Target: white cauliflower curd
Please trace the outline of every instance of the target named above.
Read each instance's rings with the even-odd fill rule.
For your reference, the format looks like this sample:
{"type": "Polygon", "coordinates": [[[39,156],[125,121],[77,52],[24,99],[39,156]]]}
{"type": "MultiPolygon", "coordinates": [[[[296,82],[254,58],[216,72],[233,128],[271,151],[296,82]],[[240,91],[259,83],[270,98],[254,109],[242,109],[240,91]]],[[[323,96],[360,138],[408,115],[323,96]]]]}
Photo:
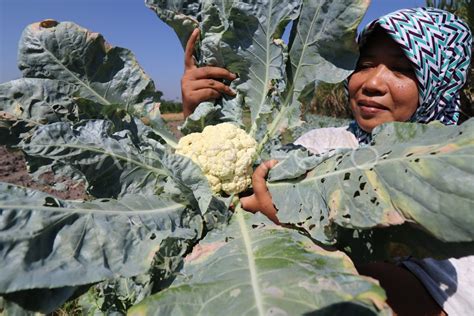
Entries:
{"type": "Polygon", "coordinates": [[[192,133],[181,138],[176,149],[176,153],[190,158],[200,167],[207,178],[214,193],[218,193],[222,191],[228,194],[235,194],[243,191],[250,186],[251,180],[253,157],[256,152],[257,142],[243,130],[236,126],[230,123],[222,123],[214,126],[206,126],[201,133],[192,133]]]}

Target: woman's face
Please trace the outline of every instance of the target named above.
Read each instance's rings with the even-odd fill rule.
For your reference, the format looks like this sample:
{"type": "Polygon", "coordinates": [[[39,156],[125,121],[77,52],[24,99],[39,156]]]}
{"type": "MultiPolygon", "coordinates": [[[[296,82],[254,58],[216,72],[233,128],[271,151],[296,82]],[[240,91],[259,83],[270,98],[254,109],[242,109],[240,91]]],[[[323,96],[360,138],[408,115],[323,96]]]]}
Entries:
{"type": "Polygon", "coordinates": [[[418,105],[418,90],[417,81],[411,63],[405,56],[399,46],[382,30],[375,30],[362,50],[355,72],[350,76],[348,88],[351,109],[358,124],[364,131],[369,132],[382,123],[396,121],[407,121],[414,113],[418,105]]]}

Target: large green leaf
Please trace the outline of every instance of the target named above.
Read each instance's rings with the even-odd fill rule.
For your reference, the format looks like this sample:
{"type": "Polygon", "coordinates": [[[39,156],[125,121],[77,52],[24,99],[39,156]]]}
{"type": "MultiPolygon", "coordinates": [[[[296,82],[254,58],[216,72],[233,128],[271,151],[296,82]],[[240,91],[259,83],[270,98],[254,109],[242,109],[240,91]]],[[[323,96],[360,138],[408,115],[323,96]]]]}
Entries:
{"type": "Polygon", "coordinates": [[[369,315],[390,313],[384,302],[384,292],[373,280],[358,275],[349,258],[340,252],[324,250],[296,232],[273,225],[267,221],[249,214],[244,214],[240,208],[235,215],[230,225],[223,231],[214,231],[199,243],[185,259],[185,264],[180,277],[167,289],[144,300],[129,311],[129,315],[221,315],[227,311],[236,315],[266,315],[274,313],[280,315],[297,315],[314,312],[328,312],[363,313],[369,315]]]}
{"type": "MultiPolygon", "coordinates": [[[[237,53],[237,49],[232,49],[228,43],[239,41],[233,33],[227,31],[232,23],[230,16],[235,14],[232,1],[171,1],[165,2],[154,0],[147,0],[146,4],[166,23],[174,29],[184,48],[191,32],[196,26],[200,25],[202,29],[200,45],[201,49],[197,51],[196,62],[200,65],[210,65],[228,68],[237,73],[243,73],[248,71],[248,62],[237,53]],[[223,42],[225,36],[230,38],[223,42]]],[[[229,121],[242,124],[242,97],[231,98],[224,97],[216,102],[203,102],[185,122],[180,130],[184,133],[200,132],[205,125],[212,125],[229,121]]],[[[231,86],[235,88],[235,83],[231,86]]]]}
{"type": "MultiPolygon", "coordinates": [[[[114,131],[112,124],[108,121],[98,120],[92,120],[73,125],[69,123],[56,123],[43,126],[37,129],[31,137],[23,141],[19,146],[29,157],[34,172],[34,164],[42,164],[47,159],[57,163],[61,166],[66,165],[71,166],[82,174],[84,179],[88,181],[88,189],[92,195],[99,197],[115,197],[130,193],[142,192],[152,194],[160,190],[160,181],[166,177],[166,171],[161,168],[159,157],[150,147],[141,147],[131,131],[114,131]],[[34,161],[31,157],[41,158],[40,162],[34,161]],[[110,183],[116,183],[111,187],[110,183]]],[[[59,174],[65,171],[59,170],[59,174]]]]}
{"type": "Polygon", "coordinates": [[[139,195],[128,196],[120,200],[110,200],[106,199],[87,202],[62,201],[43,193],[7,184],[0,183],[0,252],[2,259],[2,273],[0,277],[0,293],[9,293],[27,289],[54,288],[87,284],[121,276],[128,277],[137,275],[148,271],[155,254],[165,240],[174,239],[174,247],[181,247],[191,240],[199,238],[203,228],[202,217],[184,204],[163,197],[139,195]]]}
{"type": "Polygon", "coordinates": [[[282,36],[282,30],[290,20],[295,19],[298,15],[300,7],[300,1],[288,1],[275,0],[269,1],[256,2],[249,4],[235,3],[235,14],[229,17],[233,23],[233,28],[227,31],[228,35],[226,40],[233,35],[233,42],[230,43],[231,47],[237,48],[242,51],[239,55],[248,62],[248,66],[238,74],[245,80],[237,89],[245,95],[245,103],[251,110],[252,133],[256,132],[258,123],[262,123],[259,119],[261,114],[270,114],[274,105],[272,97],[282,93],[285,88],[285,79],[286,47],[283,42],[276,40],[282,36]]]}
{"type": "Polygon", "coordinates": [[[76,176],[86,181],[88,190],[94,197],[110,197],[114,198],[136,193],[147,194],[164,194],[181,199],[183,195],[187,199],[180,202],[200,208],[205,214],[212,199],[212,194],[208,183],[198,166],[188,158],[172,154],[168,148],[152,138],[154,132],[146,128],[140,133],[139,129],[142,125],[130,125],[128,130],[115,130],[113,126],[109,121],[101,120],[89,120],[77,124],[65,123],[55,123],[39,127],[31,137],[22,141],[19,146],[27,155],[32,171],[40,164],[37,174],[41,174],[45,170],[44,165],[45,161],[51,161],[51,166],[58,176],[76,176]]]}
{"type": "Polygon", "coordinates": [[[14,145],[20,141],[22,134],[42,124],[61,121],[77,120],[79,116],[78,109],[73,97],[77,93],[78,87],[65,82],[47,79],[26,78],[11,81],[0,85],[0,144],[14,145]]]}
{"type": "MultiPolygon", "coordinates": [[[[49,123],[61,121],[70,121],[77,122],[81,117],[98,118],[107,117],[110,111],[123,110],[143,119],[160,133],[161,137],[171,144],[175,144],[175,137],[168,131],[159,113],[159,103],[161,92],[156,91],[152,80],[145,73],[138,63],[135,57],[129,50],[109,45],[100,34],[91,32],[71,22],[42,21],[29,26],[25,29],[19,44],[19,66],[25,78],[13,81],[0,85],[0,114],[10,122],[20,121],[30,127],[34,127],[36,123],[49,123]]],[[[8,130],[17,137],[19,132],[11,131],[13,126],[4,123],[3,129],[8,130]]]]}
{"type": "Polygon", "coordinates": [[[142,102],[148,98],[155,98],[157,93],[151,80],[143,71],[133,55],[129,50],[112,46],[107,43],[100,34],[91,32],[71,22],[49,23],[38,22],[31,25],[24,30],[19,46],[19,67],[25,78],[46,78],[60,80],[79,86],[84,95],[102,104],[123,104],[126,108],[142,102]]]}
{"type": "Polygon", "coordinates": [[[0,85],[0,110],[9,114],[11,119],[20,120],[24,120],[34,125],[38,125],[52,122],[56,122],[66,120],[73,120],[78,118],[78,110],[73,98],[77,92],[78,87],[62,81],[47,79],[24,78],[8,82],[0,85]]]}
{"type": "MultiPolygon", "coordinates": [[[[389,257],[392,253],[444,257],[471,254],[474,250],[474,233],[471,228],[474,224],[474,163],[474,137],[474,119],[460,126],[448,127],[438,124],[423,125],[407,123],[391,123],[378,128],[375,132],[374,141],[375,145],[337,153],[329,157],[309,156],[288,160],[271,172],[271,179],[292,178],[294,180],[268,183],[275,204],[279,210],[278,216],[282,222],[296,224],[309,232],[314,238],[327,243],[335,242],[342,230],[349,229],[349,235],[360,244],[367,245],[368,250],[382,247],[389,257]],[[383,233],[383,227],[398,226],[387,231],[384,239],[369,238],[373,233],[361,234],[358,230],[378,230],[378,236],[383,233]],[[422,236],[414,242],[410,236],[410,230],[413,236],[422,236]],[[309,170],[304,178],[299,177],[309,170]],[[385,241],[386,245],[376,245],[385,241]]],[[[343,235],[347,243],[348,234],[343,235]]]]}
{"type": "Polygon", "coordinates": [[[354,39],[358,25],[369,4],[368,0],[347,1],[343,0],[332,1],[312,0],[304,0],[300,15],[292,30],[289,55],[291,70],[289,77],[294,87],[294,96],[296,100],[306,86],[316,80],[335,83],[343,80],[351,73],[354,68],[357,57],[357,48],[354,39]]]}
{"type": "MultiPolygon", "coordinates": [[[[167,1],[148,0],[147,4],[155,10],[160,18],[173,27],[184,44],[190,33],[182,30],[193,21],[193,25],[200,23],[202,38],[197,54],[202,65],[210,64],[224,67],[239,74],[239,79],[232,82],[232,87],[240,93],[234,101],[233,108],[247,106],[250,110],[251,115],[247,129],[260,141],[259,152],[265,148],[265,143],[278,137],[285,128],[291,128],[300,125],[300,105],[299,100],[305,90],[305,95],[311,92],[319,81],[324,80],[333,82],[343,80],[353,69],[357,57],[356,46],[354,39],[357,25],[368,6],[368,1],[355,1],[340,0],[334,1],[312,0],[286,1],[274,0],[245,2],[239,1],[167,1]],[[284,28],[293,19],[292,35],[288,44],[290,51],[281,39],[284,28]]],[[[199,122],[209,124],[219,120],[228,120],[232,118],[239,123],[247,123],[237,114],[227,116],[219,114],[220,108],[225,109],[229,100],[224,99],[215,110],[204,109],[192,119],[193,127],[190,131],[194,131],[199,122]]]]}

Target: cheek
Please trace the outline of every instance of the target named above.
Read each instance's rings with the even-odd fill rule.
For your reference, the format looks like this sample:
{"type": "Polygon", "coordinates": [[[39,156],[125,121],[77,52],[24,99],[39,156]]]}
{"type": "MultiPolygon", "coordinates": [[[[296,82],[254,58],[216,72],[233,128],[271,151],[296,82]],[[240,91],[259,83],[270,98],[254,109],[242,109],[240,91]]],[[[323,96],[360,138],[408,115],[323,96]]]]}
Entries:
{"type": "Polygon", "coordinates": [[[416,81],[410,79],[402,82],[394,83],[392,91],[392,97],[394,102],[395,110],[395,120],[400,121],[405,121],[409,119],[415,112],[418,106],[419,102],[419,92],[418,87],[416,81]]]}
{"type": "Polygon", "coordinates": [[[348,88],[349,98],[352,98],[356,94],[362,83],[361,81],[360,74],[356,73],[355,73],[351,75],[348,80],[348,88]]]}

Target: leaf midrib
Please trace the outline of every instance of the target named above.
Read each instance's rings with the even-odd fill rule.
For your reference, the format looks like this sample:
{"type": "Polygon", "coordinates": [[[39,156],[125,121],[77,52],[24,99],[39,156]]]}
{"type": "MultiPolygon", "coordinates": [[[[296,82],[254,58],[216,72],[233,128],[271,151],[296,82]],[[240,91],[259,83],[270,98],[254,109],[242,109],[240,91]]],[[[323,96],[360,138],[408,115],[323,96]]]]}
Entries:
{"type": "Polygon", "coordinates": [[[43,48],[46,53],[50,55],[53,60],[54,61],[61,67],[74,79],[78,82],[78,84],[90,91],[103,102],[107,105],[111,105],[111,103],[106,99],[99,94],[89,86],[87,85],[70,70],[49,50],[45,47],[41,41],[37,38],[39,45],[43,48]]]}
{"type": "MultiPolygon", "coordinates": [[[[98,153],[118,159],[135,165],[145,169],[149,170],[158,175],[168,175],[168,173],[160,169],[152,167],[149,165],[144,164],[136,160],[132,159],[107,151],[96,148],[77,145],[71,144],[63,144],[51,146],[50,144],[31,144],[22,146],[22,148],[32,148],[36,147],[45,148],[51,147],[68,148],[79,149],[92,152],[98,153]]],[[[59,160],[54,158],[53,158],[55,160],[59,160]]]]}
{"type": "Polygon", "coordinates": [[[238,222],[240,231],[242,236],[243,242],[247,256],[251,282],[251,284],[259,316],[265,316],[265,313],[263,305],[262,294],[258,281],[257,270],[255,262],[255,258],[252,250],[250,237],[245,222],[243,215],[244,211],[239,203],[237,207],[235,216],[237,217],[238,222]]]}
{"type": "Polygon", "coordinates": [[[275,132],[280,123],[281,119],[285,116],[287,111],[290,106],[290,100],[292,100],[294,93],[295,83],[298,78],[300,70],[300,66],[302,62],[307,46],[306,44],[311,33],[316,19],[319,15],[319,13],[321,6],[318,6],[317,10],[313,16],[310,27],[302,46],[302,51],[297,65],[295,74],[287,92],[287,93],[280,111],[273,121],[270,127],[260,143],[258,145],[257,149],[257,153],[260,153],[263,147],[268,140],[275,132]]]}
{"type": "Polygon", "coordinates": [[[270,23],[272,18],[273,12],[272,7],[273,9],[273,0],[271,0],[269,4],[268,10],[268,14],[266,30],[265,35],[266,33],[266,40],[265,42],[266,48],[265,74],[263,82],[263,87],[264,91],[262,91],[258,108],[258,112],[256,118],[253,123],[249,134],[253,136],[255,135],[257,128],[257,122],[262,108],[265,102],[266,98],[266,92],[268,84],[269,78],[269,70],[270,64],[269,66],[270,54],[270,37],[269,33],[270,27],[270,23]]]}
{"type": "Polygon", "coordinates": [[[161,213],[168,213],[177,211],[185,207],[183,204],[175,203],[173,205],[157,208],[142,210],[119,211],[115,210],[106,210],[99,208],[89,208],[91,209],[83,208],[53,207],[43,206],[27,205],[23,204],[19,205],[15,205],[3,204],[0,201],[0,209],[19,210],[24,210],[29,209],[32,211],[40,211],[59,212],[71,214],[84,214],[105,215],[128,215],[126,216],[143,215],[161,213]]]}
{"type": "MultiPolygon", "coordinates": [[[[401,161],[411,160],[419,158],[428,159],[436,159],[440,156],[450,155],[454,152],[450,152],[442,154],[434,155],[415,155],[408,157],[399,157],[390,159],[386,159],[379,161],[375,164],[371,168],[374,168],[378,166],[396,162],[401,161]]],[[[370,168],[362,168],[356,166],[348,168],[334,171],[320,175],[309,177],[297,182],[302,184],[310,182],[324,178],[340,175],[340,174],[358,170],[366,170],[370,168]]],[[[289,181],[282,180],[284,181],[273,182],[269,182],[269,185],[274,187],[284,185],[289,181]]],[[[472,155],[467,155],[460,154],[455,156],[457,157],[472,158],[472,155]]]]}

